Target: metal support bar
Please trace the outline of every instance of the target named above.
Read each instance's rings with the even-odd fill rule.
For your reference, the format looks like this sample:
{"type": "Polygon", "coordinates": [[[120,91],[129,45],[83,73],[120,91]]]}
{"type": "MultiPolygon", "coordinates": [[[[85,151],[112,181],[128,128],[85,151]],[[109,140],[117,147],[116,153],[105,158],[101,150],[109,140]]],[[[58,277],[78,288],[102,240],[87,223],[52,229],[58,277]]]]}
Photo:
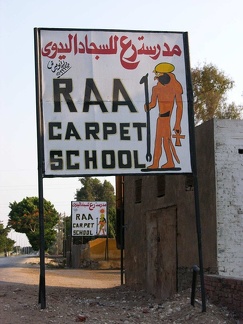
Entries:
{"type": "Polygon", "coordinates": [[[194,306],[195,304],[195,296],[196,290],[197,274],[198,274],[200,270],[198,266],[196,265],[194,265],[193,268],[193,273],[192,284],[191,299],[191,305],[194,306]]]}

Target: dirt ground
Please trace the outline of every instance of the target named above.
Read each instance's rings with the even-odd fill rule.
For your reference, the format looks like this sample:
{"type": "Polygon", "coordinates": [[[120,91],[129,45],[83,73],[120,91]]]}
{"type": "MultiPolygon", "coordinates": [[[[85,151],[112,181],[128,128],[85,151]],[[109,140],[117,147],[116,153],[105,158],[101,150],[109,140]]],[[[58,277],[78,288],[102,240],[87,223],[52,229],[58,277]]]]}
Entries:
{"type": "Polygon", "coordinates": [[[143,324],[156,323],[240,323],[226,310],[215,306],[207,302],[207,311],[202,314],[199,295],[194,308],[190,304],[190,290],[175,295],[172,299],[161,302],[157,300],[152,296],[143,291],[130,289],[120,283],[121,278],[119,271],[114,270],[104,271],[100,270],[62,269],[46,268],[46,308],[42,310],[38,301],[39,283],[39,265],[31,259],[22,267],[0,268],[0,323],[6,324],[23,323],[29,324],[38,323],[65,323],[65,324],[78,322],[95,323],[112,323],[117,324],[122,323],[127,324],[138,323],[143,324]]]}

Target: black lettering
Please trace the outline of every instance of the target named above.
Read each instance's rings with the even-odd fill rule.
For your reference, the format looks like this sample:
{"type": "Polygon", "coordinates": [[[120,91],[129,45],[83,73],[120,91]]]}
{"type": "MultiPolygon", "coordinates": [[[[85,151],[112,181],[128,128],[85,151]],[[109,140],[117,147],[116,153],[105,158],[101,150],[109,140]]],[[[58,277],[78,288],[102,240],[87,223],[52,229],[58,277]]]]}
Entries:
{"type": "Polygon", "coordinates": [[[119,168],[130,168],[132,167],[132,163],[131,152],[129,151],[118,151],[118,162],[119,168]],[[125,163],[124,161],[125,158],[125,163]]]}
{"type": "Polygon", "coordinates": [[[80,220],[80,214],[76,214],[76,220],[80,220]]]}
{"type": "Polygon", "coordinates": [[[137,128],[137,135],[138,141],[142,141],[142,127],[146,128],[146,123],[133,123],[133,127],[136,128],[137,128]]]}
{"type": "Polygon", "coordinates": [[[85,156],[85,169],[90,169],[90,162],[91,163],[93,164],[93,168],[92,166],[91,169],[97,169],[97,154],[95,150],[94,151],[93,149],[91,157],[90,155],[89,157],[89,151],[86,151],[84,152],[85,156]]]}
{"type": "Polygon", "coordinates": [[[107,140],[108,139],[108,135],[116,134],[116,124],[114,123],[103,123],[103,139],[107,140]]]}
{"type": "Polygon", "coordinates": [[[67,165],[67,169],[70,170],[77,169],[75,170],[79,169],[79,163],[72,164],[72,156],[79,156],[79,151],[75,150],[77,151],[66,151],[67,165]]]}
{"type": "Polygon", "coordinates": [[[112,112],[116,112],[118,111],[118,107],[119,105],[128,106],[130,110],[130,112],[137,112],[136,109],[131,100],[120,79],[114,79],[113,92],[113,93],[112,112]],[[119,100],[119,93],[121,93],[124,99],[123,101],[119,100]]]}
{"type": "Polygon", "coordinates": [[[129,130],[125,129],[125,127],[130,127],[130,123],[120,123],[120,139],[123,140],[130,140],[130,136],[126,136],[128,133],[129,135],[129,130]]]}
{"type": "Polygon", "coordinates": [[[82,214],[82,220],[87,220],[87,216],[86,218],[85,214],[82,214]]]}
{"type": "Polygon", "coordinates": [[[62,155],[62,151],[58,150],[59,151],[50,151],[50,162],[51,170],[62,170],[63,168],[63,162],[62,155]]]}
{"type": "Polygon", "coordinates": [[[74,136],[76,140],[77,139],[81,139],[81,138],[74,125],[72,122],[68,122],[67,127],[65,138],[65,140],[69,140],[71,136],[74,136]]]}
{"type": "Polygon", "coordinates": [[[110,151],[102,151],[102,167],[105,169],[111,169],[115,168],[115,155],[114,151],[108,150],[110,151]]]}
{"type": "Polygon", "coordinates": [[[85,123],[85,129],[86,139],[90,139],[91,137],[92,135],[94,139],[98,139],[100,138],[96,135],[99,133],[99,124],[95,122],[93,124],[93,122],[91,123],[85,123]]]}
{"type": "Polygon", "coordinates": [[[54,100],[54,112],[61,112],[61,96],[62,94],[66,102],[70,112],[77,112],[77,110],[70,94],[72,91],[73,90],[72,85],[72,79],[53,79],[54,100]]]}
{"type": "MultiPolygon", "coordinates": [[[[74,223],[73,227],[76,227],[83,228],[83,224],[81,223],[74,223]]],[[[79,218],[79,220],[80,220],[80,219],[79,218]]]]}
{"type": "Polygon", "coordinates": [[[88,220],[91,220],[89,219],[93,220],[93,218],[91,214],[88,214],[88,220]]]}
{"type": "Polygon", "coordinates": [[[92,236],[92,234],[91,230],[73,230],[73,235],[78,236],[92,236]]]}
{"type": "Polygon", "coordinates": [[[62,138],[61,134],[56,134],[55,136],[54,129],[54,128],[61,129],[61,122],[50,122],[48,126],[49,138],[49,140],[61,140],[62,138]]]}
{"type": "Polygon", "coordinates": [[[83,112],[89,112],[89,106],[92,105],[99,105],[102,112],[108,112],[108,111],[98,90],[93,79],[91,78],[87,78],[89,79],[86,79],[85,93],[84,98],[83,112]],[[92,101],[91,98],[91,93],[92,91],[94,95],[97,100],[96,101],[92,101]]]}
{"type": "Polygon", "coordinates": [[[83,224],[81,223],[74,223],[73,226],[73,228],[83,228],[83,224]]]}
{"type": "Polygon", "coordinates": [[[138,153],[138,151],[133,151],[134,157],[134,167],[136,168],[143,169],[145,168],[145,164],[139,164],[138,153]]]}

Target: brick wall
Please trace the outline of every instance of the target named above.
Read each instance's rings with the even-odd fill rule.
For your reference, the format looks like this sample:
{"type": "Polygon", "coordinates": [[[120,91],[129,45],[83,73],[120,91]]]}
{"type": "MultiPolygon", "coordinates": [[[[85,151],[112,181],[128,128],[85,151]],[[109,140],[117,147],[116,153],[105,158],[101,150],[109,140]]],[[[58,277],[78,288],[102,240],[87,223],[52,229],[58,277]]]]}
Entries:
{"type": "Polygon", "coordinates": [[[243,319],[243,279],[226,277],[214,275],[205,275],[205,288],[207,296],[211,302],[217,305],[227,307],[228,310],[236,315],[238,319],[243,319]]]}

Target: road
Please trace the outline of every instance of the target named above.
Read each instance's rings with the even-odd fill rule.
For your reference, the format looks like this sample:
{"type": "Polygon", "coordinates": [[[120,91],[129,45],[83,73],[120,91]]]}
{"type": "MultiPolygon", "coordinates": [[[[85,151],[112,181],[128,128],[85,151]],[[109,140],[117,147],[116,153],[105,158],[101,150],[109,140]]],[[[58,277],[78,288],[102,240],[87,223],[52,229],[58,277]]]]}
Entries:
{"type": "MultiPolygon", "coordinates": [[[[47,269],[45,271],[46,285],[49,286],[83,288],[111,288],[120,285],[121,279],[119,270],[95,270],[73,269],[47,269]]],[[[0,277],[1,282],[12,283],[32,284],[39,285],[39,276],[40,272],[39,265],[39,258],[35,256],[19,255],[21,256],[1,257],[0,260],[0,277]]]]}
{"type": "Polygon", "coordinates": [[[1,257],[0,258],[0,270],[1,268],[5,268],[18,267],[27,266],[27,263],[25,266],[26,261],[32,258],[36,258],[36,256],[30,255],[32,256],[22,255],[17,255],[19,256],[1,257]]]}
{"type": "Polygon", "coordinates": [[[159,300],[142,290],[135,290],[120,284],[120,271],[110,270],[57,269],[45,269],[47,305],[46,309],[41,309],[38,302],[39,268],[39,258],[32,256],[13,256],[0,258],[0,323],[9,324],[46,324],[50,323],[65,324],[84,321],[89,324],[127,323],[131,324],[142,323],[188,323],[192,324],[207,323],[223,323],[236,324],[235,320],[231,317],[227,311],[220,309],[213,305],[208,305],[208,311],[203,313],[198,303],[193,308],[190,304],[190,294],[188,290],[174,296],[171,300],[163,301],[159,300]]]}

